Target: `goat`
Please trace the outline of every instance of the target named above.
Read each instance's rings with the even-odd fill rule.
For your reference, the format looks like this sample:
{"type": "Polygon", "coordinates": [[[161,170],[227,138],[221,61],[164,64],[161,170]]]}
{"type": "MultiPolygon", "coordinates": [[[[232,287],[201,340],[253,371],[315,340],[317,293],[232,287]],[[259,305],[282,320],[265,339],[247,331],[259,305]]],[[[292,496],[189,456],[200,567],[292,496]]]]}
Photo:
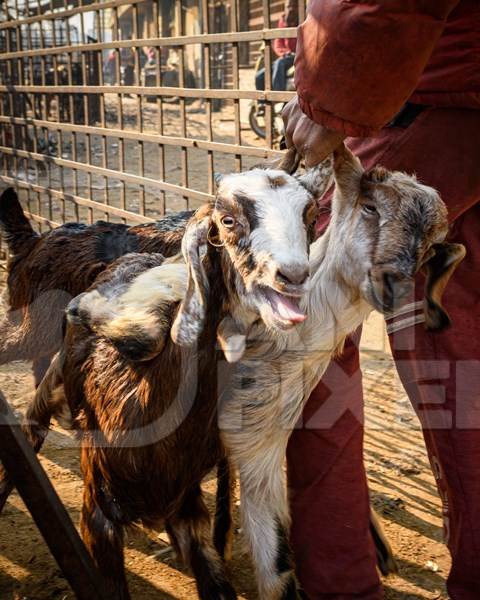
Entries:
{"type": "MultiPolygon", "coordinates": [[[[462,246],[443,243],[447,228],[445,207],[434,190],[401,173],[390,173],[378,167],[366,174],[357,160],[345,149],[336,153],[335,162],[336,188],[331,222],[326,234],[311,246],[312,289],[298,307],[291,300],[281,307],[280,315],[299,316],[306,308],[311,317],[292,331],[273,330],[260,321],[250,327],[243,357],[238,353],[235,358],[240,360],[227,386],[221,392],[219,404],[220,435],[229,457],[239,467],[242,499],[242,520],[257,571],[261,599],[268,600],[298,598],[287,539],[289,521],[282,467],[287,441],[311,390],[321,377],[335,351],[340,349],[346,336],[357,327],[374,307],[385,313],[404,302],[416,272],[422,265],[429,274],[427,279],[426,320],[428,328],[438,329],[448,325],[448,317],[440,304],[440,293],[466,251],[462,246]],[[388,285],[383,289],[384,279],[388,285]]],[[[66,383],[64,366],[61,376],[52,383],[46,378],[44,394],[51,399],[53,390],[60,381],[66,383]]],[[[242,314],[235,314],[235,324],[242,322],[242,314]]],[[[317,181],[319,195],[325,183],[317,181]]],[[[129,326],[136,327],[134,318],[129,326]]]]}
{"type": "Polygon", "coordinates": [[[289,332],[281,334],[267,331],[260,324],[250,332],[246,352],[232,376],[228,390],[221,400],[220,423],[221,437],[230,459],[238,467],[240,480],[242,524],[257,571],[261,600],[288,600],[299,597],[288,543],[289,515],[283,468],[287,443],[291,432],[300,419],[305,402],[323,375],[333,355],[341,349],[347,335],[357,329],[373,308],[387,315],[404,304],[413,288],[414,275],[422,268],[426,273],[425,324],[432,331],[448,327],[449,319],[440,302],[443,290],[453,272],[466,254],[463,245],[444,243],[448,228],[446,207],[435,190],[419,183],[414,177],[398,172],[390,172],[380,167],[365,172],[357,158],[344,148],[335,153],[334,167],[336,186],[332,203],[332,217],[326,233],[311,245],[311,291],[301,302],[301,309],[306,311],[308,319],[289,332]]]}
{"type": "MultiPolygon", "coordinates": [[[[160,255],[128,255],[111,267],[85,295],[74,300],[69,307],[64,345],[50,366],[36,393],[37,406],[65,395],[82,438],[82,469],[85,483],[81,525],[83,539],[107,580],[113,598],[129,598],[123,565],[122,533],[125,526],[140,522],[150,526],[163,521],[179,554],[189,563],[195,575],[200,599],[236,598],[225,574],[224,566],[210,538],[208,514],[201,495],[200,481],[224,455],[217,424],[217,390],[227,386],[228,372],[218,379],[216,341],[219,334],[229,357],[229,343],[259,319],[268,330],[287,330],[306,317],[296,305],[307,289],[309,272],[308,254],[316,212],[316,200],[304,186],[312,183],[311,173],[303,182],[277,170],[256,170],[223,178],[215,202],[199,209],[187,227],[182,243],[184,263],[175,257],[164,260],[160,255]],[[142,340],[146,331],[150,350],[144,361],[133,363],[122,356],[107,335],[113,332],[113,339],[124,342],[122,349],[132,347],[124,338],[142,340]],[[151,352],[149,344],[159,322],[171,323],[170,336],[151,352]],[[142,317],[130,307],[142,307],[148,292],[152,295],[152,312],[142,311],[142,317]],[[85,322],[85,298],[93,319],[85,322]],[[135,336],[130,336],[132,319],[138,319],[135,336]],[[111,325],[107,330],[101,326],[106,314],[111,325]]],[[[40,428],[32,427],[29,436],[34,446],[45,437],[40,428]]]]}
{"type": "Polygon", "coordinates": [[[113,261],[129,252],[157,252],[170,257],[178,252],[187,221],[193,213],[189,211],[165,217],[157,222],[128,227],[127,225],[110,223],[100,221],[90,226],[77,223],[69,223],[41,235],[35,233],[24,213],[14,188],[7,188],[0,197],[0,223],[10,254],[8,265],[8,313],[0,324],[0,364],[16,360],[32,360],[36,386],[42,380],[51,358],[60,348],[62,341],[62,326],[65,310],[70,300],[91,286],[99,274],[107,268],[113,261]]]}

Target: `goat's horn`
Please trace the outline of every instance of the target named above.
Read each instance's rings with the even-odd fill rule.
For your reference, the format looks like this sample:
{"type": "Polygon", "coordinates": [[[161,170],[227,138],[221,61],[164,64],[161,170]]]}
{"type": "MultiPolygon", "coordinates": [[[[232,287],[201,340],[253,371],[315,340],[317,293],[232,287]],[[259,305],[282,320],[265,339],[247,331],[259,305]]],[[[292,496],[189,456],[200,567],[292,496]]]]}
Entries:
{"type": "Polygon", "coordinates": [[[278,168],[286,172],[291,175],[296,172],[299,166],[301,159],[301,157],[294,146],[293,146],[287,150],[279,163],[278,168]]]}

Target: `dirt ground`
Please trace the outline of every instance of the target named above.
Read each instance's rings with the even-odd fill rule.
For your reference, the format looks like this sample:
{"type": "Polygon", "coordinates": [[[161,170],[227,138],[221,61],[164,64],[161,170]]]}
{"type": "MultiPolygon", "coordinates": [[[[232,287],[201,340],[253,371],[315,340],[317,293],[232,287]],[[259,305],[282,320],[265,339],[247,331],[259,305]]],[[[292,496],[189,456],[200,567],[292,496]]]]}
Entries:
{"type": "MultiPolygon", "coordinates": [[[[446,548],[442,545],[441,509],[414,414],[395,376],[390,357],[385,348],[382,322],[378,316],[372,316],[364,334],[362,358],[366,396],[366,432],[365,459],[368,471],[373,503],[383,519],[386,533],[392,543],[401,573],[385,580],[386,598],[390,600],[446,599],[444,583],[449,566],[446,548]]],[[[0,519],[0,600],[71,600],[73,595],[18,495],[14,493],[8,502],[0,519]]],[[[197,597],[193,578],[176,561],[162,532],[137,530],[128,534],[126,545],[126,564],[133,599],[192,600],[197,597]]],[[[78,525],[82,491],[77,450],[70,434],[55,426],[42,452],[41,461],[74,522],[78,525]]],[[[30,364],[14,363],[0,367],[0,387],[15,408],[23,410],[33,389],[30,364]]],[[[233,582],[243,600],[256,600],[252,566],[242,543],[241,534],[237,531],[230,571],[233,582]]],[[[204,488],[211,508],[214,500],[215,480],[212,476],[205,483],[204,488]]]]}
{"type": "MultiPolygon", "coordinates": [[[[365,329],[362,354],[366,403],[366,433],[365,456],[373,503],[382,517],[387,535],[393,545],[400,569],[399,575],[385,579],[386,598],[390,600],[447,599],[444,585],[449,566],[447,551],[442,543],[441,510],[416,419],[396,377],[386,345],[382,321],[379,316],[373,316],[365,329]]],[[[0,520],[0,600],[65,600],[74,598],[19,497],[13,493],[0,520]]],[[[192,577],[175,561],[162,532],[136,531],[128,535],[126,546],[126,564],[132,595],[134,599],[192,600],[197,597],[192,577]]],[[[69,433],[55,426],[41,455],[41,461],[74,522],[78,525],[82,486],[79,473],[78,452],[69,433]]],[[[15,408],[23,410],[34,387],[29,364],[15,363],[0,367],[0,387],[15,408]]],[[[230,569],[233,582],[242,599],[251,600],[256,598],[252,565],[237,532],[234,554],[230,569]]],[[[108,201],[115,206],[122,206],[121,185],[117,180],[94,176],[89,180],[86,174],[78,173],[77,194],[104,202],[108,191],[108,201]]],[[[59,222],[65,218],[97,219],[105,216],[97,210],[90,213],[83,207],[77,214],[67,202],[65,215],[60,204],[37,199],[33,193],[29,199],[34,213],[39,205],[44,216],[59,222]]],[[[190,185],[202,192],[207,190],[207,153],[199,150],[188,151],[190,185]]],[[[214,141],[234,142],[234,126],[231,109],[214,114],[214,141]]],[[[182,184],[180,149],[170,145],[166,151],[166,181],[182,184]]],[[[199,103],[188,106],[188,134],[193,137],[202,137],[204,130],[205,113],[199,103]]],[[[159,152],[156,144],[144,144],[146,176],[159,178],[159,152]]],[[[72,171],[51,169],[50,187],[72,192],[74,183],[72,171]]],[[[179,107],[173,105],[164,108],[164,125],[166,135],[179,135],[179,107]]],[[[127,158],[126,172],[137,173],[142,150],[138,143],[126,141],[127,158]]],[[[145,190],[146,215],[155,218],[162,212],[157,189],[145,190]]],[[[127,128],[136,128],[136,100],[127,98],[124,102],[124,116],[127,128]]],[[[141,196],[138,188],[126,185],[125,208],[138,211],[141,196]]],[[[158,116],[155,105],[145,105],[143,117],[146,131],[155,131],[158,116]]],[[[234,168],[234,156],[219,155],[215,156],[215,170],[226,173],[234,168]]],[[[107,167],[118,168],[118,143],[110,137],[107,149],[107,167]]],[[[91,161],[102,167],[102,139],[92,135],[91,161]]],[[[35,172],[24,164],[15,166],[15,175],[35,182],[35,172]]],[[[72,157],[71,139],[66,134],[60,144],[60,154],[67,159],[72,157]]],[[[107,99],[107,126],[115,127],[113,114],[116,98],[107,99]]],[[[78,160],[86,160],[86,138],[77,136],[78,160]]],[[[185,200],[170,196],[167,205],[169,212],[183,208],[185,200]]],[[[215,479],[205,481],[205,490],[211,507],[214,498],[215,479]]],[[[246,129],[242,134],[242,144],[259,143],[246,129]]],[[[40,174],[40,183],[47,184],[48,174],[40,174]]],[[[245,166],[259,161],[245,160],[245,166]]]]}

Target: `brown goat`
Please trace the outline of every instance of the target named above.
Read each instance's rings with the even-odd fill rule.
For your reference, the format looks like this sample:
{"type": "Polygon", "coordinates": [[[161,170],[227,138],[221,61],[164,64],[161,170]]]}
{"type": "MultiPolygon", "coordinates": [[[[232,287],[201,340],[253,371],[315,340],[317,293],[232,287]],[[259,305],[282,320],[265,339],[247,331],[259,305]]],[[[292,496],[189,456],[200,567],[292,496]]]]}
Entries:
{"type": "Polygon", "coordinates": [[[157,222],[134,226],[110,223],[100,221],[90,226],[77,223],[68,223],[52,231],[39,235],[35,233],[24,213],[14,188],[7,188],[0,197],[0,225],[10,252],[8,267],[8,314],[0,324],[0,365],[15,360],[32,360],[36,385],[42,380],[51,358],[61,347],[64,312],[70,300],[90,287],[101,272],[118,258],[130,252],[157,252],[167,256],[175,255],[179,250],[186,223],[192,212],[188,211],[165,217],[157,222]]]}

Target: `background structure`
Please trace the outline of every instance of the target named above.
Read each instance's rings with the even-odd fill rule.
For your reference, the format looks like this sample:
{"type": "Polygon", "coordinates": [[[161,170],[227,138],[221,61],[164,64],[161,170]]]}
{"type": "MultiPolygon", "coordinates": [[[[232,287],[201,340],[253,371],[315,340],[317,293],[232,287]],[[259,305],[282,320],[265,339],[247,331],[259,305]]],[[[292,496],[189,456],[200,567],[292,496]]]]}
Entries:
{"type": "MultiPolygon", "coordinates": [[[[100,218],[134,223],[155,219],[166,212],[196,206],[211,196],[214,189],[214,173],[240,170],[274,155],[279,136],[278,116],[282,103],[289,99],[293,92],[271,92],[271,76],[266,76],[266,92],[255,91],[253,66],[263,45],[266,68],[275,60],[271,49],[272,39],[296,36],[296,28],[276,29],[283,5],[281,0],[112,0],[97,2],[84,0],[8,0],[0,4],[0,181],[17,187],[31,218],[42,228],[53,227],[70,219],[91,222],[100,218]],[[248,128],[248,104],[259,99],[265,100],[266,140],[260,140],[248,128]]],[[[304,0],[299,0],[300,20],[304,15],[304,0]]]]}

